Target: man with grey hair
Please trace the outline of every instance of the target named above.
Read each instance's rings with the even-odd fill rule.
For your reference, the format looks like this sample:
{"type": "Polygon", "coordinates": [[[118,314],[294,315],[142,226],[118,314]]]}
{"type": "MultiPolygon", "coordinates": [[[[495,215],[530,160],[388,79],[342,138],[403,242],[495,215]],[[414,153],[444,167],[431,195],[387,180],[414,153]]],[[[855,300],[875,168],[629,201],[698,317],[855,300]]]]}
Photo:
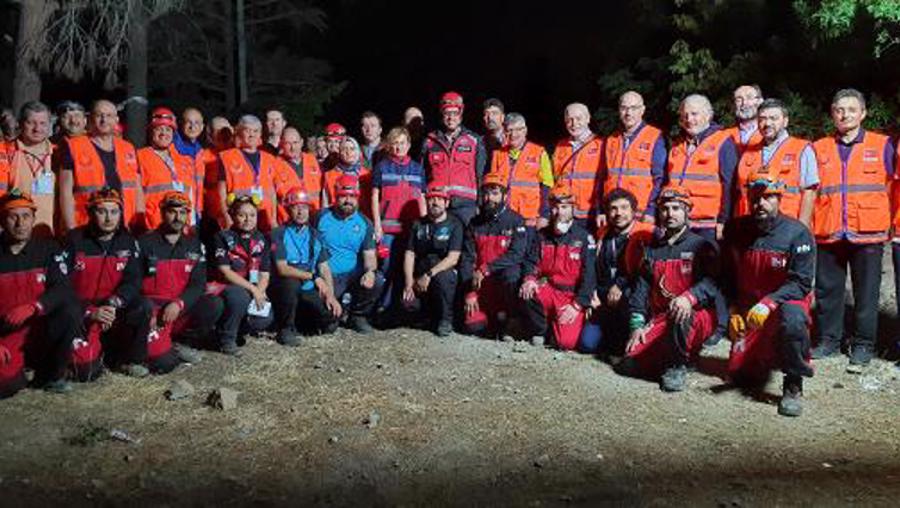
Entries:
{"type": "MultiPolygon", "coordinates": [[[[643,222],[655,223],[655,202],[665,178],[667,153],[664,137],[659,129],[644,122],[643,117],[645,108],[642,96],[634,91],[627,91],[620,96],[618,105],[621,128],[606,139],[601,177],[604,197],[617,188],[623,188],[631,192],[637,200],[637,207],[635,211],[643,222]]],[[[602,227],[607,219],[601,212],[598,216],[598,227],[602,227]]]]}
{"type": "Polygon", "coordinates": [[[219,153],[218,187],[219,203],[219,222],[224,229],[231,228],[232,220],[227,212],[229,199],[243,195],[250,195],[258,206],[258,226],[261,231],[268,232],[277,225],[277,207],[275,185],[275,176],[279,171],[279,165],[284,164],[277,157],[260,149],[262,142],[262,123],[255,115],[243,115],[237,124],[235,130],[234,148],[224,150],[219,153]]]}
{"type": "MultiPolygon", "coordinates": [[[[817,157],[821,182],[813,213],[813,231],[817,244],[815,288],[816,307],[814,317],[818,344],[812,354],[813,359],[828,357],[839,353],[844,330],[845,289],[847,269],[849,264],[854,300],[854,335],[851,340],[849,373],[860,373],[873,358],[877,331],[881,262],[884,243],[889,240],[891,225],[890,187],[895,177],[895,150],[888,136],[864,130],[862,123],[866,117],[866,104],[862,93],[852,88],[836,92],[831,105],[831,116],[836,132],[815,142],[814,147],[817,157]]],[[[895,239],[893,255],[897,267],[898,252],[895,239]]],[[[898,224],[895,218],[893,237],[897,238],[898,224]]]]}
{"type": "Polygon", "coordinates": [[[749,147],[761,144],[763,140],[762,134],[759,132],[757,120],[758,108],[763,101],[762,89],[756,83],[738,86],[733,93],[734,112],[737,125],[725,130],[732,136],[740,155],[749,147]]]}
{"type": "Polygon", "coordinates": [[[549,216],[548,195],[554,183],[552,164],[545,148],[527,140],[528,129],[524,116],[518,113],[513,112],[506,114],[504,123],[505,141],[504,145],[493,152],[490,169],[490,173],[499,174],[502,180],[506,182],[507,190],[506,195],[509,208],[524,218],[526,226],[540,229],[547,225],[549,216]]]}
{"type": "Polygon", "coordinates": [[[574,217],[579,224],[592,232],[593,226],[588,224],[590,218],[594,215],[600,203],[596,183],[601,167],[603,140],[591,131],[590,126],[591,116],[587,106],[581,103],[572,103],[565,108],[564,121],[569,137],[558,142],[553,153],[553,170],[555,182],[564,182],[571,190],[574,200],[574,217]]]}
{"type": "Polygon", "coordinates": [[[33,235],[52,238],[56,208],[56,176],[52,168],[53,144],[49,141],[50,129],[50,109],[38,100],[25,103],[21,108],[18,121],[20,126],[18,138],[6,146],[9,165],[9,189],[16,188],[28,193],[36,206],[33,235]]]}

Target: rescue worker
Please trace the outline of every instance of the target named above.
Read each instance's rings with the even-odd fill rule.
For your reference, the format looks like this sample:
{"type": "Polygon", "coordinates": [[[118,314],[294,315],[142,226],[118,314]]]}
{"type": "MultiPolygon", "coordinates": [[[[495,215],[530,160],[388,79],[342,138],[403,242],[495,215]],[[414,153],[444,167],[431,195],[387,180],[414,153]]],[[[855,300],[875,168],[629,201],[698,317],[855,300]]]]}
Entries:
{"type": "Polygon", "coordinates": [[[52,392],[63,393],[71,391],[71,386],[65,379],[67,358],[81,318],[79,306],[69,305],[74,296],[68,281],[65,254],[53,239],[33,237],[32,233],[37,207],[29,197],[16,188],[0,198],[0,291],[4,296],[0,301],[0,399],[11,396],[26,386],[25,367],[25,349],[39,353],[31,366],[35,371],[34,384],[52,392]]]}
{"type": "MultiPolygon", "coordinates": [[[[264,232],[268,232],[277,225],[276,211],[277,207],[276,180],[275,176],[281,163],[278,158],[267,152],[259,150],[262,125],[258,118],[252,115],[243,115],[237,124],[235,135],[235,148],[224,150],[219,153],[220,164],[218,182],[219,210],[228,211],[226,200],[229,194],[254,196],[259,203],[259,218],[258,227],[264,232]]],[[[224,229],[231,229],[231,217],[226,213],[224,217],[224,229]]]]}
{"type": "Polygon", "coordinates": [[[188,225],[191,204],[189,196],[177,191],[169,191],[162,199],[160,205],[163,220],[158,228],[142,236],[139,240],[143,272],[141,294],[153,304],[150,331],[147,337],[147,364],[152,372],[164,373],[173,370],[180,363],[198,363],[203,356],[189,344],[196,344],[208,341],[222,312],[221,305],[215,296],[205,294],[207,261],[205,249],[199,239],[188,225]]]}
{"type": "Polygon", "coordinates": [[[366,167],[371,168],[386,155],[382,142],[382,123],[380,117],[375,113],[371,111],[366,111],[361,115],[360,130],[363,143],[361,148],[363,163],[366,167]]]}
{"type": "Polygon", "coordinates": [[[657,204],[662,235],[654,239],[645,250],[633,283],[632,292],[628,302],[630,338],[625,351],[626,355],[616,367],[620,374],[660,379],[662,391],[675,392],[684,390],[687,377],[687,364],[700,350],[704,341],[716,329],[715,301],[719,292],[714,281],[718,268],[717,250],[712,242],[691,230],[689,220],[692,203],[691,193],[687,188],[670,184],[661,191],[657,204]]]}
{"type": "MultiPolygon", "coordinates": [[[[664,137],[659,129],[644,122],[643,117],[646,110],[642,96],[633,90],[622,94],[619,99],[618,109],[621,128],[606,138],[601,174],[604,197],[618,187],[625,189],[635,196],[636,206],[633,210],[639,220],[653,224],[655,220],[655,202],[666,176],[666,167],[667,153],[664,137]]],[[[598,227],[603,227],[608,218],[601,212],[598,216],[598,227]]]]}
{"type": "Polygon", "coordinates": [[[590,130],[590,112],[585,104],[573,103],[566,107],[564,117],[565,125],[570,137],[557,143],[553,153],[554,183],[564,182],[568,186],[574,200],[574,218],[582,228],[586,228],[598,201],[596,183],[601,167],[601,161],[603,154],[603,140],[590,130]]]}
{"type": "Polygon", "coordinates": [[[224,212],[221,208],[221,202],[218,187],[219,169],[220,163],[218,154],[233,147],[233,137],[234,133],[231,124],[226,118],[218,116],[210,120],[207,132],[207,147],[201,151],[199,157],[202,161],[204,166],[203,199],[203,217],[200,230],[201,239],[208,242],[218,230],[223,229],[225,225],[224,212]]]}
{"type": "Polygon", "coordinates": [[[283,203],[290,216],[289,222],[273,231],[271,240],[276,274],[271,287],[271,293],[277,333],[276,341],[284,346],[297,347],[303,342],[298,330],[308,334],[333,333],[338,327],[338,319],[342,313],[342,306],[335,296],[333,280],[328,262],[330,255],[319,234],[310,224],[310,200],[304,189],[296,188],[287,193],[283,203]]]}
{"type": "Polygon", "coordinates": [[[9,171],[10,171],[8,157],[5,144],[0,143],[0,199],[7,193],[8,189],[9,171]]]}
{"type": "Polygon", "coordinates": [[[174,145],[179,154],[190,157],[193,161],[202,155],[203,146],[201,139],[205,126],[203,115],[198,108],[188,107],[183,110],[180,117],[180,128],[176,130],[173,140],[174,145]]]}
{"type": "Polygon", "coordinates": [[[271,246],[269,240],[257,229],[257,206],[251,195],[231,196],[229,210],[233,224],[231,229],[218,232],[216,236],[213,256],[216,272],[211,283],[206,287],[222,299],[224,311],[216,326],[217,347],[225,355],[240,356],[239,337],[245,334],[254,334],[265,330],[274,322],[267,294],[270,281],[271,263],[271,246]],[[250,313],[251,302],[254,308],[250,313]]]}
{"type": "Polygon", "coordinates": [[[760,87],[755,84],[737,86],[733,93],[734,114],[737,122],[735,126],[724,130],[731,136],[737,148],[740,157],[748,148],[756,148],[764,139],[758,127],[758,108],[763,101],[763,95],[760,87]]]}
{"type": "Polygon", "coordinates": [[[53,169],[53,159],[56,148],[49,140],[50,128],[50,109],[41,102],[27,102],[22,106],[19,116],[19,137],[7,146],[7,155],[9,166],[8,188],[26,189],[37,207],[36,218],[33,234],[40,236],[53,236],[57,208],[56,185],[56,175],[53,169]]]}
{"type": "Polygon", "coordinates": [[[690,224],[694,232],[711,241],[720,240],[725,223],[730,218],[732,207],[732,190],[733,178],[738,160],[738,153],[735,143],[729,133],[716,124],[712,123],[713,115],[712,105],[705,96],[694,94],[682,100],[679,110],[679,123],[684,135],[671,146],[667,163],[668,182],[683,186],[691,186],[693,205],[691,209],[690,224]]]}
{"type": "Polygon", "coordinates": [[[403,263],[404,285],[402,300],[407,311],[418,311],[432,319],[431,326],[437,336],[442,337],[448,336],[453,330],[453,308],[458,277],[457,269],[463,245],[464,227],[459,219],[448,212],[452,197],[448,190],[433,183],[428,188],[426,199],[428,210],[426,217],[414,223],[409,236],[403,263]]]}
{"type": "Polygon", "coordinates": [[[631,293],[631,279],[636,272],[644,249],[652,239],[654,228],[652,224],[637,220],[638,201],[634,194],[620,186],[604,195],[602,211],[607,219],[605,226],[598,233],[599,238],[597,250],[597,285],[592,296],[588,319],[585,324],[579,344],[579,350],[584,353],[602,352],[605,356],[621,358],[629,334],[628,325],[629,314],[628,303],[631,293]]]}
{"type": "Polygon", "coordinates": [[[430,184],[445,188],[451,197],[448,212],[457,217],[464,225],[468,224],[477,211],[477,193],[479,183],[484,173],[487,162],[484,144],[479,136],[461,125],[464,108],[463,97],[455,92],[447,92],[441,96],[440,107],[443,129],[430,132],[423,143],[422,153],[423,165],[430,184]]]}
{"type": "Polygon", "coordinates": [[[524,265],[524,278],[518,295],[526,302],[526,317],[534,345],[543,345],[543,337],[551,330],[554,344],[561,350],[571,350],[575,348],[582,331],[586,309],[590,306],[592,294],[596,284],[595,260],[596,246],[594,239],[575,219],[576,200],[569,182],[562,181],[557,183],[550,195],[551,213],[550,223],[539,231],[536,238],[532,240],[524,265]]]}
{"type": "Polygon", "coordinates": [[[142,269],[137,241],[124,227],[122,221],[122,198],[115,189],[105,188],[92,194],[88,203],[89,224],[70,231],[67,237],[66,250],[71,284],[84,311],[82,334],[74,341],[70,365],[76,379],[83,382],[95,380],[102,372],[104,364],[132,377],[146,377],[150,372],[144,365],[147,353],[146,338],[149,332],[152,307],[149,301],[141,297],[142,269]]]}
{"type": "Polygon", "coordinates": [[[337,198],[336,193],[338,180],[345,175],[354,176],[358,181],[361,189],[360,200],[360,209],[366,217],[372,217],[372,173],[362,160],[359,144],[354,138],[346,136],[341,143],[338,163],[330,170],[324,173],[324,206],[329,207],[336,203],[337,198]]]}
{"type": "Polygon", "coordinates": [[[88,220],[86,204],[92,192],[108,186],[114,189],[123,197],[125,226],[131,228],[142,225],[145,220],[143,216],[145,210],[143,191],[140,184],[137,157],[132,144],[116,136],[116,127],[118,123],[118,113],[115,105],[107,100],[97,100],[91,109],[88,135],[71,137],[61,148],[61,169],[59,173],[59,203],[63,229],[67,231],[86,224],[88,220]]]}
{"type": "Polygon", "coordinates": [[[303,151],[303,138],[295,127],[287,127],[282,131],[281,148],[281,155],[296,178],[291,178],[289,174],[280,173],[275,177],[281,180],[280,185],[286,185],[290,182],[296,182],[287,190],[296,186],[302,187],[307,193],[311,201],[313,209],[320,210],[323,190],[324,175],[314,155],[303,151]]]}
{"type": "Polygon", "coordinates": [[[57,131],[52,140],[55,145],[60,146],[69,138],[85,134],[87,123],[87,118],[84,106],[77,102],[71,101],[64,101],[56,108],[57,120],[57,131]]]}
{"type": "Polygon", "coordinates": [[[798,219],[808,227],[811,227],[812,214],[819,182],[818,169],[812,144],[807,140],[790,136],[787,130],[789,119],[787,108],[782,102],[776,99],[767,99],[761,103],[758,109],[759,132],[762,138],[761,142],[748,146],[743,152],[738,165],[735,184],[738,194],[735,204],[734,216],[750,215],[751,209],[748,194],[748,183],[751,175],[762,173],[771,174],[784,183],[786,187],[780,201],[780,210],[782,214],[798,219]]]}
{"type": "Polygon", "coordinates": [[[341,143],[347,135],[346,129],[340,123],[330,123],[325,128],[325,134],[324,138],[325,142],[326,155],[324,161],[320,162],[322,166],[323,171],[327,171],[333,168],[338,162],[341,143]]]}
{"type": "Polygon", "coordinates": [[[893,145],[887,136],[862,129],[862,122],[866,116],[866,103],[862,94],[853,88],[836,92],[831,105],[831,115],[836,131],[834,135],[819,139],[814,144],[821,182],[813,213],[813,231],[817,245],[815,288],[815,327],[818,344],[812,355],[815,360],[839,353],[844,330],[844,300],[847,269],[849,264],[854,300],[854,333],[851,340],[849,372],[859,373],[873,358],[877,330],[882,251],[891,225],[888,186],[895,176],[893,145]]]}
{"type": "Polygon", "coordinates": [[[502,181],[506,182],[508,204],[511,210],[517,213],[524,219],[527,226],[533,228],[542,228],[548,223],[549,209],[547,198],[553,185],[553,168],[549,156],[543,147],[527,140],[528,131],[525,119],[521,114],[512,112],[505,116],[504,131],[507,139],[503,147],[494,151],[490,172],[499,175],[502,181]]]}
{"type": "Polygon", "coordinates": [[[180,154],[173,141],[177,128],[175,115],[169,108],[159,107],[152,110],[148,131],[150,145],[137,150],[138,163],[140,170],[141,185],[144,193],[146,230],[156,229],[162,221],[160,205],[162,198],[170,191],[181,192],[190,197],[192,205],[192,214],[188,224],[192,226],[197,225],[197,216],[202,210],[201,192],[198,188],[196,175],[204,171],[202,161],[180,154]]]}
{"type": "Polygon", "coordinates": [[[785,416],[799,416],[802,412],[803,377],[812,377],[813,371],[807,361],[810,350],[809,328],[815,257],[815,244],[810,230],[797,220],[780,212],[779,207],[786,185],[774,174],[767,172],[752,175],[748,184],[753,214],[735,218],[727,224],[724,235],[723,262],[727,279],[724,288],[737,310],[731,314],[729,330],[732,342],[728,369],[734,381],[764,384],[768,379],[770,369],[780,367],[783,372],[783,395],[778,407],[778,413],[785,416]]]}
{"type": "Polygon", "coordinates": [[[275,109],[270,109],[265,112],[265,129],[266,141],[260,149],[274,155],[278,155],[281,149],[281,144],[283,131],[287,125],[287,122],[282,111],[275,109]]]}
{"type": "Polygon", "coordinates": [[[377,300],[384,286],[384,278],[378,271],[374,230],[371,221],[359,211],[359,205],[361,193],[359,180],[353,174],[346,174],[337,179],[335,192],[336,202],[319,216],[317,229],[329,254],[328,265],[332,275],[335,297],[340,301],[347,303],[343,298],[349,298],[349,305],[345,305],[348,326],[359,333],[367,334],[373,331],[369,321],[377,300]]]}
{"type": "Polygon", "coordinates": [[[498,173],[492,172],[485,176],[482,182],[480,211],[465,231],[462,255],[460,262],[460,284],[465,292],[464,305],[464,329],[469,334],[503,338],[509,318],[515,316],[516,309],[512,307],[521,276],[521,267],[527,250],[529,237],[524,219],[507,205],[507,181],[498,173]]]}
{"type": "Polygon", "coordinates": [[[499,99],[493,98],[489,98],[483,102],[483,122],[485,130],[485,134],[483,137],[487,158],[489,162],[493,159],[493,152],[503,147],[506,143],[506,134],[504,127],[506,122],[505,113],[505,106],[499,99]]]}

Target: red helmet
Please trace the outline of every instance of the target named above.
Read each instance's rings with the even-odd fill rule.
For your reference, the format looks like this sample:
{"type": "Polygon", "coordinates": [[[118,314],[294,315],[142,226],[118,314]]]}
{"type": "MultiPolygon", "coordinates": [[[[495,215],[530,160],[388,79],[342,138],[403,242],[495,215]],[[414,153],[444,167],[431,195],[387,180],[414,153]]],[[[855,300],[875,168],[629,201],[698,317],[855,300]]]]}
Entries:
{"type": "Polygon", "coordinates": [[[330,138],[337,137],[341,137],[346,136],[346,129],[341,124],[337,123],[329,123],[325,128],[325,136],[330,138]]]}
{"type": "Polygon", "coordinates": [[[450,197],[447,188],[435,183],[431,183],[428,187],[426,194],[426,199],[435,198],[433,197],[443,198],[449,201],[450,197]]]}
{"type": "Polygon", "coordinates": [[[157,107],[152,112],[149,127],[152,129],[161,126],[167,126],[175,130],[177,127],[175,114],[169,108],[163,107],[157,107]]]}
{"type": "Polygon", "coordinates": [[[462,111],[464,107],[464,103],[463,98],[458,92],[450,91],[443,94],[440,101],[440,109],[443,113],[446,109],[456,108],[462,111]]]}
{"type": "Polygon", "coordinates": [[[283,205],[287,207],[297,205],[310,205],[311,201],[307,192],[301,187],[292,187],[286,194],[282,202],[283,205]]]}
{"type": "Polygon", "coordinates": [[[342,174],[337,180],[335,185],[336,193],[335,191],[337,197],[346,196],[359,196],[360,194],[359,180],[355,175],[349,174],[342,174]]]}

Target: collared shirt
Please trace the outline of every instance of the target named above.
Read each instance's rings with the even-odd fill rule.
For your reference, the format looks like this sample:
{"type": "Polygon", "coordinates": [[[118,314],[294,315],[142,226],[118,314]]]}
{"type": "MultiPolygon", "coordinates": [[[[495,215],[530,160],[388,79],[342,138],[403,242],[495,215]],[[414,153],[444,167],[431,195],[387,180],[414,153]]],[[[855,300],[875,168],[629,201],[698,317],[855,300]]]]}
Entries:
{"type": "Polygon", "coordinates": [[[748,124],[748,127],[745,128],[739,121],[738,125],[738,129],[741,145],[747,145],[750,141],[753,136],[758,130],[758,123],[754,121],[748,124]]]}
{"type": "MultiPolygon", "coordinates": [[[[807,189],[819,185],[820,181],[818,174],[818,166],[814,150],[809,143],[802,151],[800,155],[800,188],[807,189]]],[[[789,136],[787,131],[783,130],[771,144],[763,144],[762,151],[762,156],[763,164],[767,166],[773,156],[784,142],[789,136]]]]}
{"type": "MultiPolygon", "coordinates": [[[[862,142],[865,134],[865,129],[860,129],[857,136],[849,142],[844,142],[839,135],[835,137],[839,154],[842,164],[847,165],[854,145],[862,142]]],[[[886,173],[889,177],[893,178],[895,171],[894,163],[895,155],[895,149],[889,138],[885,144],[883,155],[883,159],[886,173]]]]}
{"type": "Polygon", "coordinates": [[[335,275],[353,274],[359,271],[363,268],[362,252],[368,250],[374,250],[376,246],[373,227],[370,221],[358,211],[346,217],[342,217],[331,209],[324,210],[318,219],[317,228],[329,253],[329,266],[335,275]]]}
{"type": "MultiPolygon", "coordinates": [[[[307,224],[300,226],[293,223],[277,228],[272,232],[272,247],[275,261],[286,261],[288,265],[303,271],[311,272],[317,277],[319,273],[319,265],[329,259],[329,253],[324,244],[319,233],[307,224]]],[[[306,280],[301,283],[300,289],[305,291],[312,290],[314,286],[314,280],[306,280]]]]}

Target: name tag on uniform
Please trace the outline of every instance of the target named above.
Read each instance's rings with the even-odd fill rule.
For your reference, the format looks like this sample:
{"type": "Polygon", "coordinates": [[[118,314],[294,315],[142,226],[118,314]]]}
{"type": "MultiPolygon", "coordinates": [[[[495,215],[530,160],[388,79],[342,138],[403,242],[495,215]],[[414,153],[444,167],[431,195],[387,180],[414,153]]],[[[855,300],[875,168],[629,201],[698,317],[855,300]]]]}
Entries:
{"type": "Polygon", "coordinates": [[[248,281],[252,284],[258,284],[259,282],[259,271],[254,269],[249,271],[249,276],[248,281]]]}
{"type": "Polygon", "coordinates": [[[54,195],[54,182],[53,173],[49,172],[41,172],[39,176],[32,181],[32,195],[54,195]]]}
{"type": "Polygon", "coordinates": [[[264,192],[261,186],[255,186],[251,188],[251,195],[257,199],[258,199],[261,203],[264,197],[264,192]]]}
{"type": "Polygon", "coordinates": [[[179,192],[185,192],[185,187],[184,183],[175,181],[177,182],[173,182],[172,187],[173,185],[173,190],[179,192]]]}

